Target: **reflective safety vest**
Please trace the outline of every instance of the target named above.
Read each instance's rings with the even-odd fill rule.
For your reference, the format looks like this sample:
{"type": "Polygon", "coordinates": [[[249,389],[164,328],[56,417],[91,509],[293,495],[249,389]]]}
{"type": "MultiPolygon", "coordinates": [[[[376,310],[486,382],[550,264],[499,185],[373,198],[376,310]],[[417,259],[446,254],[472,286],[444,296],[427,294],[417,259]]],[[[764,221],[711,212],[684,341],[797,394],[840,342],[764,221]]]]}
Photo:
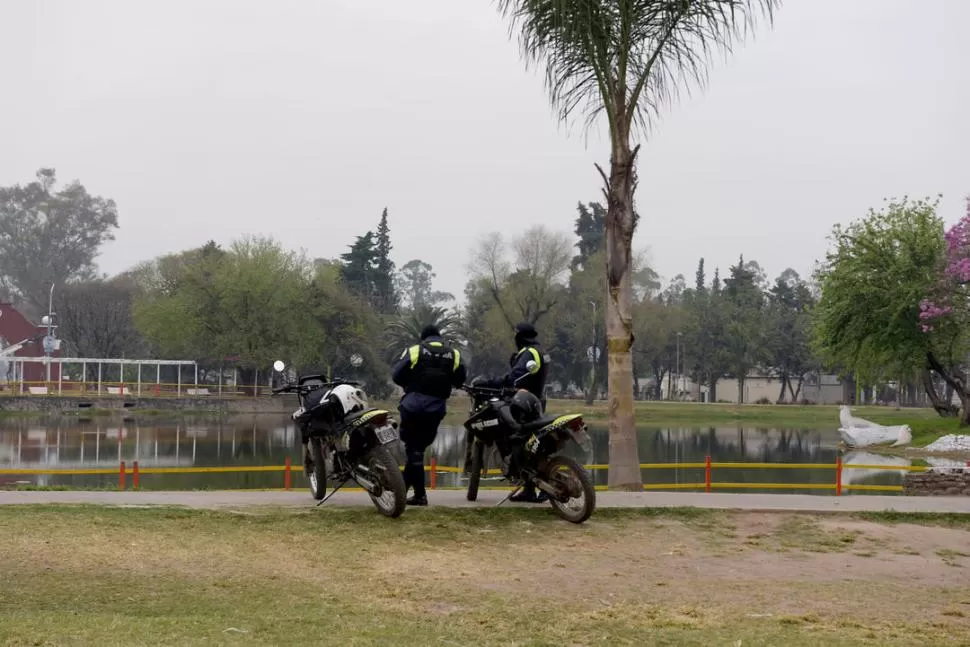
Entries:
{"type": "Polygon", "coordinates": [[[544,391],[549,367],[549,359],[548,355],[543,355],[539,349],[533,346],[526,346],[512,356],[510,364],[513,366],[519,361],[520,357],[523,353],[529,353],[538,366],[538,370],[534,373],[529,374],[520,380],[516,386],[527,390],[545,403],[544,391]]]}
{"type": "Polygon", "coordinates": [[[460,354],[458,350],[450,347],[439,341],[431,341],[408,347],[407,352],[410,362],[411,375],[406,389],[406,393],[415,392],[430,396],[446,399],[451,395],[453,375],[460,365],[460,354]]]}

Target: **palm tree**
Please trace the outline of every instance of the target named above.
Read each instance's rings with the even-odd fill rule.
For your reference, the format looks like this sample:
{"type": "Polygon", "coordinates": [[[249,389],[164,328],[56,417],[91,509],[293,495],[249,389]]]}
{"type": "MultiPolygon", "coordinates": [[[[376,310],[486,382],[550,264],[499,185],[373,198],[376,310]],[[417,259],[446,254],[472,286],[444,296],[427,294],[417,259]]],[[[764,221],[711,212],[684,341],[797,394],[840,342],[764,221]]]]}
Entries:
{"type": "Polygon", "coordinates": [[[604,184],[604,194],[608,203],[606,231],[608,295],[606,313],[610,421],[609,488],[640,491],[642,487],[633,406],[632,241],[638,218],[633,199],[637,181],[635,163],[640,146],[632,143],[634,131],[645,134],[649,118],[674,97],[680,84],[691,81],[704,84],[708,59],[714,50],[728,51],[760,14],[770,20],[780,0],[498,0],[498,10],[510,20],[511,32],[517,31],[526,65],[545,64],[546,81],[552,103],[562,121],[584,112],[590,126],[600,114],[605,114],[609,127],[611,152],[609,176],[597,165],[604,184]]]}
{"type": "Polygon", "coordinates": [[[418,342],[422,329],[429,324],[437,326],[445,342],[454,345],[458,344],[457,335],[459,331],[460,320],[457,314],[442,307],[422,304],[391,320],[386,324],[386,332],[387,354],[389,358],[396,359],[404,349],[418,342]]]}

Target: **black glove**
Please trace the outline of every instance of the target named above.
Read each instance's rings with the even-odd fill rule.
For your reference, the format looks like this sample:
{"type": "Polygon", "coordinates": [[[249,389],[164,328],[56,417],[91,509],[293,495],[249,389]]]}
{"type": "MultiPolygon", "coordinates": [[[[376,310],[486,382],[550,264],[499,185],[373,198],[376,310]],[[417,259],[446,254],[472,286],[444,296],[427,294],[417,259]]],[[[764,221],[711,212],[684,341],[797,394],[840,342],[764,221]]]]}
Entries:
{"type": "Polygon", "coordinates": [[[491,378],[479,375],[474,378],[471,383],[471,386],[482,388],[490,388],[497,389],[503,387],[503,380],[500,378],[491,378]]]}

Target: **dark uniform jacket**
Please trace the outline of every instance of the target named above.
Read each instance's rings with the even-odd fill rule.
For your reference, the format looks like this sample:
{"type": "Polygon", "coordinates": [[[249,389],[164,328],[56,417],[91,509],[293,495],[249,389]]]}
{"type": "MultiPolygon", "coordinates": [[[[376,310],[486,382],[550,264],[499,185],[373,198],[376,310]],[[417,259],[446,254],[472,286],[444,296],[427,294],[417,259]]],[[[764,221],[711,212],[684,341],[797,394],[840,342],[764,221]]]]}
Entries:
{"type": "Polygon", "coordinates": [[[434,413],[444,411],[446,402],[453,388],[460,387],[466,380],[466,367],[458,350],[444,343],[440,337],[432,336],[406,349],[393,367],[392,380],[406,391],[400,406],[412,413],[434,413]]]}

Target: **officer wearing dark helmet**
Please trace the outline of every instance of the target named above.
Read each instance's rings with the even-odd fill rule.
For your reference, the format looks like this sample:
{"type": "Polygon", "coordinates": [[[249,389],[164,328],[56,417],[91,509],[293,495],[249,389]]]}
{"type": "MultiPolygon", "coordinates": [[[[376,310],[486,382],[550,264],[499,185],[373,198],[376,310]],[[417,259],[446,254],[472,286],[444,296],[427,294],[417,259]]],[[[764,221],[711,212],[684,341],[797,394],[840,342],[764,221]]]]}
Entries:
{"type": "MultiPolygon", "coordinates": [[[[549,365],[549,357],[543,353],[539,345],[537,332],[532,324],[522,322],[515,326],[515,340],[516,350],[510,358],[510,372],[501,378],[480,381],[480,383],[492,386],[516,387],[532,394],[541,406],[540,415],[545,411],[546,399],[544,394],[549,365]],[[529,362],[535,363],[530,367],[529,362]]],[[[540,503],[549,497],[543,492],[537,494],[533,482],[527,482],[521,492],[511,497],[511,501],[540,503]]]]}
{"type": "Polygon", "coordinates": [[[511,371],[503,378],[505,386],[514,386],[529,391],[538,398],[544,410],[546,405],[545,390],[545,385],[548,373],[549,358],[542,353],[538,340],[538,333],[532,324],[523,322],[516,325],[514,341],[516,346],[516,351],[510,358],[511,371]],[[528,365],[531,360],[536,364],[531,369],[528,365]]]}
{"type": "Polygon", "coordinates": [[[421,332],[420,343],[405,349],[393,368],[392,380],[406,391],[399,404],[401,438],[405,445],[406,461],[404,476],[406,486],[414,491],[414,495],[406,500],[408,505],[427,505],[424,468],[424,455],[426,450],[435,440],[439,426],[446,413],[446,401],[450,396],[453,388],[460,387],[466,379],[466,369],[459,351],[443,342],[438,327],[428,324],[421,332]]]}

